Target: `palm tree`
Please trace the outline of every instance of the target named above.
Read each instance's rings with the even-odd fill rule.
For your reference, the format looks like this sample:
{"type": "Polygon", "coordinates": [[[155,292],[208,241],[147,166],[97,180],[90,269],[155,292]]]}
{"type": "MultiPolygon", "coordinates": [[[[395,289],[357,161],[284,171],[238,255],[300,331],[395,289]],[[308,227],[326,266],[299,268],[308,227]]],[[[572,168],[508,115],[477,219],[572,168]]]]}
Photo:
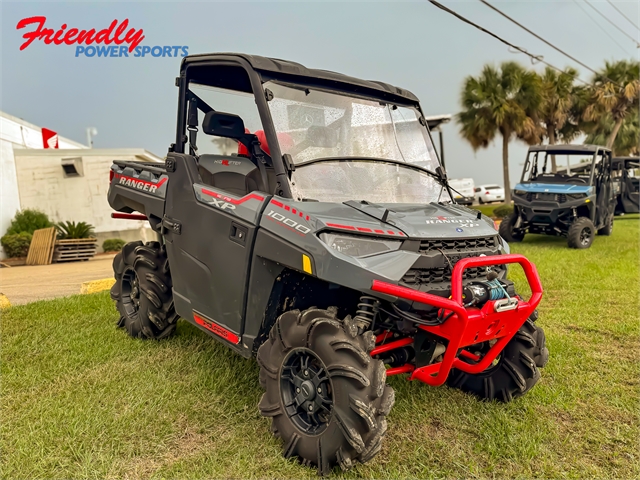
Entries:
{"type": "MultiPolygon", "coordinates": [[[[540,78],[542,100],[537,115],[544,128],[543,136],[547,137],[549,144],[553,145],[560,139],[569,142],[579,134],[580,129],[578,124],[572,121],[572,109],[576,101],[576,94],[574,80],[578,73],[574,68],[568,68],[563,72],[559,72],[551,67],[547,66],[540,78]]],[[[551,161],[552,173],[557,171],[555,155],[551,155],[551,161]]]]}
{"type": "Polygon", "coordinates": [[[584,110],[584,119],[590,122],[600,123],[603,117],[610,117],[613,122],[613,127],[608,134],[606,145],[609,149],[613,147],[619,131],[628,115],[637,115],[637,106],[640,99],[640,62],[634,61],[621,60],[613,63],[605,62],[605,66],[602,71],[595,75],[593,81],[593,92],[592,103],[584,110]]]}
{"type": "MultiPolygon", "coordinates": [[[[623,122],[616,136],[612,148],[614,156],[638,155],[640,148],[640,123],[637,108],[635,114],[628,115],[623,122]]],[[[587,136],[585,142],[593,144],[602,145],[606,142],[612,131],[615,125],[613,120],[610,116],[604,118],[587,136]]]]}
{"type": "Polygon", "coordinates": [[[508,148],[509,141],[515,136],[529,143],[538,143],[540,132],[535,116],[541,102],[540,79],[536,73],[527,70],[515,62],[503,62],[499,69],[487,64],[478,77],[469,76],[464,81],[461,99],[463,110],[457,115],[457,120],[461,127],[461,135],[471,144],[474,149],[485,148],[492,142],[498,133],[502,136],[503,177],[505,192],[505,200],[508,204],[511,200],[511,193],[509,177],[508,148]]]}

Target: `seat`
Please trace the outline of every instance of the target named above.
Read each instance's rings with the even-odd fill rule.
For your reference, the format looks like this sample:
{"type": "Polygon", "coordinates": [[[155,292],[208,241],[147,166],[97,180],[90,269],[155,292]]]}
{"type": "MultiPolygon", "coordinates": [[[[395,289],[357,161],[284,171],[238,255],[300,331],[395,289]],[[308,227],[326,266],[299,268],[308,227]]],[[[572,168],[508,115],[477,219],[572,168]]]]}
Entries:
{"type": "Polygon", "coordinates": [[[202,179],[203,183],[225,191],[233,195],[240,196],[244,196],[256,190],[260,190],[261,180],[260,172],[256,166],[249,158],[241,156],[204,154],[199,157],[198,164],[198,170],[202,179]]]}

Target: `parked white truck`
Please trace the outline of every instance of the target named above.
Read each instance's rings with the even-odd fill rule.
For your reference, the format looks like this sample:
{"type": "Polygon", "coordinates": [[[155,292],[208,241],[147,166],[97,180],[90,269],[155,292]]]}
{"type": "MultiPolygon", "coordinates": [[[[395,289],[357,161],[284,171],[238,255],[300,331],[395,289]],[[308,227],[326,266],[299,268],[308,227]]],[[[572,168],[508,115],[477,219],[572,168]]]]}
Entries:
{"type": "Polygon", "coordinates": [[[462,178],[458,179],[450,179],[449,184],[453,190],[453,193],[456,203],[466,205],[472,205],[474,200],[474,190],[475,186],[473,178],[462,178]]]}

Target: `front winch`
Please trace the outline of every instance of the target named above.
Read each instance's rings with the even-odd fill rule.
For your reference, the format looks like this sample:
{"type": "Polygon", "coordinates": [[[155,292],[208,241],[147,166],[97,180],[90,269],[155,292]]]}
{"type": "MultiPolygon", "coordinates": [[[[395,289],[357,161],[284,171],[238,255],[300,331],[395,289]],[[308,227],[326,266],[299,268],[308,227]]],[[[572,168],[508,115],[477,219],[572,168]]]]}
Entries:
{"type": "Polygon", "coordinates": [[[490,270],[486,277],[486,281],[473,281],[466,285],[463,291],[464,308],[473,307],[481,308],[487,301],[494,301],[494,310],[497,312],[508,311],[516,308],[518,303],[516,298],[511,298],[501,281],[498,279],[498,275],[495,271],[490,270]]]}

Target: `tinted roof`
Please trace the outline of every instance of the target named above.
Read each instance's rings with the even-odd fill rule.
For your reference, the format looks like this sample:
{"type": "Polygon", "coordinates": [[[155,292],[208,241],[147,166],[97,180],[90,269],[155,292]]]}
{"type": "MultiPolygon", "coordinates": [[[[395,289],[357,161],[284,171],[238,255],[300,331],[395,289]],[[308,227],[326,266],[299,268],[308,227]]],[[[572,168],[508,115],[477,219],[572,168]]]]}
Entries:
{"type": "Polygon", "coordinates": [[[529,151],[532,152],[547,151],[559,154],[586,153],[594,153],[597,149],[604,151],[611,151],[605,147],[597,145],[593,145],[585,144],[584,145],[576,144],[567,145],[561,144],[556,145],[541,145],[533,146],[529,147],[529,151]]]}
{"type": "Polygon", "coordinates": [[[614,157],[612,160],[613,163],[617,163],[629,161],[636,161],[636,162],[640,161],[640,156],[628,156],[624,157],[614,157]]]}
{"type": "Polygon", "coordinates": [[[310,69],[298,63],[284,60],[259,56],[240,53],[211,53],[205,54],[189,55],[183,59],[181,70],[190,65],[212,61],[228,60],[237,62],[244,60],[265,79],[274,78],[289,80],[296,83],[305,83],[305,80],[331,88],[357,92],[370,96],[382,97],[391,100],[404,100],[404,103],[417,103],[418,99],[413,93],[405,89],[381,82],[361,79],[326,70],[316,69],[310,69]]]}

